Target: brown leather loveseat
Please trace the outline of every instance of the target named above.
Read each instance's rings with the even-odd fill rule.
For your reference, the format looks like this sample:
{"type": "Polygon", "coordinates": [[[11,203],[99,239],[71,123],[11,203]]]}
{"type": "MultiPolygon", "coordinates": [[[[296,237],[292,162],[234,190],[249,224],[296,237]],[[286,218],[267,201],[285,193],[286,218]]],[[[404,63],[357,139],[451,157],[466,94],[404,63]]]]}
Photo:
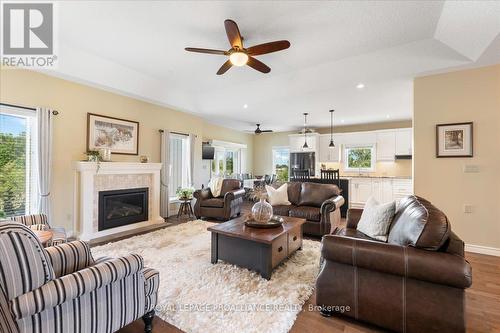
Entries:
{"type": "Polygon", "coordinates": [[[209,187],[194,192],[193,196],[197,199],[194,208],[194,213],[197,218],[208,217],[219,219],[228,220],[237,215],[240,215],[241,211],[241,205],[243,202],[243,197],[245,193],[244,189],[240,188],[240,181],[236,179],[224,179],[222,185],[220,194],[218,197],[214,197],[209,187]]]}
{"type": "Polygon", "coordinates": [[[303,232],[310,235],[321,236],[331,233],[331,225],[338,225],[340,218],[340,207],[344,204],[344,199],[340,194],[339,188],[335,185],[304,182],[288,182],[288,199],[292,205],[281,205],[273,206],[273,214],[277,215],[304,218],[307,220],[303,227],[303,232]]]}
{"type": "Polygon", "coordinates": [[[451,227],[446,215],[422,197],[408,196],[401,201],[391,226],[387,243],[374,240],[355,230],[363,210],[349,209],[347,219],[347,228],[337,229],[330,235],[324,236],[322,242],[322,266],[316,282],[316,303],[323,308],[323,314],[332,314],[343,310],[344,315],[397,332],[465,332],[465,291],[472,283],[471,265],[464,259],[464,242],[451,232],[451,227]]]}

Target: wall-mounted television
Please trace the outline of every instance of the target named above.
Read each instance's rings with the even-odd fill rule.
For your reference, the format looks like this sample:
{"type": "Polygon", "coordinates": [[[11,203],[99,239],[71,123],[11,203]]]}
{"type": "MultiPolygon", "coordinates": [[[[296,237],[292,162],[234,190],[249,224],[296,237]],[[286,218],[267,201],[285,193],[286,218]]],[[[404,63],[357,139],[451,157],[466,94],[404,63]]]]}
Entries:
{"type": "Polygon", "coordinates": [[[203,146],[202,144],[202,159],[205,160],[214,160],[215,148],[209,145],[204,144],[203,146]]]}

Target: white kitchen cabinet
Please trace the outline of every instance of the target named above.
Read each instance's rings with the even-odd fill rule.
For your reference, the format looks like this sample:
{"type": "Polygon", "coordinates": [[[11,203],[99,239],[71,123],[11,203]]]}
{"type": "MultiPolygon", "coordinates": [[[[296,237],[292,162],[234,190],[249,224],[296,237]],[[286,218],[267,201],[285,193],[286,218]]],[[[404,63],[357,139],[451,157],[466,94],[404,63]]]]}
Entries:
{"type": "Polygon", "coordinates": [[[399,200],[408,195],[412,194],[412,179],[396,178],[379,178],[375,177],[371,178],[367,177],[368,178],[351,178],[349,181],[349,208],[363,208],[369,197],[373,196],[379,203],[386,203],[395,200],[399,200]]]}
{"type": "Polygon", "coordinates": [[[394,161],[396,153],[396,131],[382,131],[376,133],[376,149],[377,161],[394,161]]]}
{"type": "Polygon", "coordinates": [[[335,145],[334,149],[329,147],[331,135],[319,135],[319,158],[318,162],[322,163],[331,162],[339,162],[340,158],[340,147],[341,145],[337,142],[335,134],[333,138],[335,145]]]}
{"type": "Polygon", "coordinates": [[[376,132],[353,132],[349,133],[343,133],[344,139],[345,144],[360,145],[371,145],[376,144],[377,139],[376,136],[376,132]]]}
{"type": "Polygon", "coordinates": [[[318,141],[318,137],[320,136],[316,133],[311,133],[307,134],[306,138],[304,138],[304,135],[297,134],[289,135],[289,140],[290,152],[312,152],[317,151],[318,141]],[[305,141],[307,142],[308,148],[303,148],[304,142],[305,141]]]}
{"type": "Polygon", "coordinates": [[[397,129],[395,133],[396,139],[395,150],[395,154],[398,155],[412,155],[412,129],[410,128],[407,128],[403,129],[397,129]]]}
{"type": "Polygon", "coordinates": [[[413,192],[412,179],[411,179],[398,178],[393,180],[393,200],[400,200],[404,197],[413,194],[413,192]]]}

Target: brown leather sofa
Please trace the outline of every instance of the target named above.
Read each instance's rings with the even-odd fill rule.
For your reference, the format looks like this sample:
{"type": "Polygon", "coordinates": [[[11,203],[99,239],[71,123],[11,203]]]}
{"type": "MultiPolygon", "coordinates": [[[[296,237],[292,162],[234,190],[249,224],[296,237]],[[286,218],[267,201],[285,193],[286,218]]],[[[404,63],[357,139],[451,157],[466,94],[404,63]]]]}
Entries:
{"type": "Polygon", "coordinates": [[[344,199],[340,194],[339,188],[335,185],[304,182],[288,182],[288,199],[292,205],[281,205],[273,206],[273,214],[277,215],[304,218],[307,220],[303,227],[303,233],[316,236],[322,236],[331,232],[331,225],[338,225],[340,221],[340,207],[344,204],[344,199]]]}
{"type": "Polygon", "coordinates": [[[422,197],[410,196],[401,201],[391,226],[387,244],[373,239],[355,230],[363,210],[351,209],[348,212],[346,228],[338,228],[330,235],[324,236],[322,242],[322,266],[316,282],[316,300],[323,313],[329,315],[338,313],[397,332],[465,332],[465,291],[472,283],[471,265],[464,259],[464,242],[451,231],[451,227],[446,215],[422,197]]]}
{"type": "Polygon", "coordinates": [[[244,189],[240,188],[240,181],[236,179],[224,179],[222,184],[220,196],[216,197],[213,196],[210,188],[207,188],[195,191],[193,195],[196,199],[196,202],[194,208],[194,213],[197,218],[208,217],[219,219],[228,220],[237,215],[239,216],[241,212],[241,205],[243,201],[243,197],[245,193],[244,189]]]}

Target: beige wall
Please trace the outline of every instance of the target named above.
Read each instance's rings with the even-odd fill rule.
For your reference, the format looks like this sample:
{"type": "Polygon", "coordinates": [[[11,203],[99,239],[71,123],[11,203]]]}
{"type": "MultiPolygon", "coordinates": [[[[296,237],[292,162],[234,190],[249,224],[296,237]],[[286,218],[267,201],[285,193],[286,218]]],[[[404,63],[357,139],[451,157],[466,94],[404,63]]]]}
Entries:
{"type": "MultiPolygon", "coordinates": [[[[248,145],[247,156],[247,169],[252,170],[253,135],[235,131],[208,123],[199,117],[94,88],[35,72],[17,69],[1,69],[0,74],[0,102],[29,106],[44,106],[59,110],[60,114],[55,118],[54,133],[54,155],[53,164],[54,179],[52,187],[54,223],[72,229],[73,207],[74,173],[72,169],[72,162],[83,159],[86,148],[86,132],[87,112],[140,121],[139,154],[149,156],[151,162],[160,162],[159,129],[163,128],[186,133],[192,133],[198,135],[195,153],[197,157],[196,164],[197,183],[201,183],[201,139],[219,139],[248,145]]],[[[139,161],[139,156],[113,155],[113,161],[139,161]]]]}
{"type": "Polygon", "coordinates": [[[490,247],[500,248],[500,74],[500,65],[416,78],[414,84],[414,179],[415,193],[428,199],[445,212],[452,223],[452,229],[468,244],[490,247]],[[473,142],[474,158],[435,158],[435,125],[442,123],[469,122],[474,121],[473,142]],[[479,173],[463,173],[464,165],[475,165],[479,167],[479,173]],[[463,213],[464,205],[472,205],[474,211],[470,214],[463,213]]]}
{"type": "MultiPolygon", "coordinates": [[[[254,170],[255,174],[260,175],[268,174],[272,173],[272,147],[289,145],[288,138],[288,134],[296,134],[296,132],[280,132],[278,133],[267,133],[255,136],[254,141],[254,170]]],[[[375,172],[369,173],[372,176],[412,177],[412,160],[399,160],[395,162],[376,162],[375,172]]],[[[368,131],[385,129],[404,128],[412,127],[412,122],[411,121],[386,122],[358,125],[334,127],[334,133],[340,133],[368,131]]],[[[340,169],[342,175],[350,175],[351,173],[343,172],[343,163],[324,163],[327,168],[340,169]]],[[[321,134],[330,133],[330,128],[319,128],[314,130],[321,134]]]]}

